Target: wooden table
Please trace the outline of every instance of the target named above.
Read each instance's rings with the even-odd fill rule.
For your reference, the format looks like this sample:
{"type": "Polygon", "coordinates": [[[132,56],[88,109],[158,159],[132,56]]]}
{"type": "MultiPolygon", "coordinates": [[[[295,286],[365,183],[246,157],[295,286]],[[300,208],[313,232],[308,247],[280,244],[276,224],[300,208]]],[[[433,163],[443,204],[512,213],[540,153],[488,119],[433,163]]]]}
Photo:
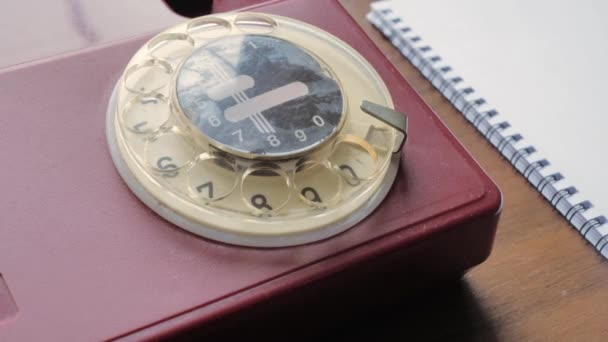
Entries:
{"type": "Polygon", "coordinates": [[[370,326],[354,328],[358,337],[365,336],[414,341],[421,340],[472,340],[487,341],[502,340],[585,341],[608,341],[608,265],[550,205],[499,154],[409,62],[365,20],[365,15],[369,10],[369,0],[340,0],[345,7],[455,135],[500,187],[504,196],[504,206],[492,255],[486,262],[469,272],[460,284],[436,291],[434,295],[426,294],[423,298],[396,304],[390,314],[370,326]]]}

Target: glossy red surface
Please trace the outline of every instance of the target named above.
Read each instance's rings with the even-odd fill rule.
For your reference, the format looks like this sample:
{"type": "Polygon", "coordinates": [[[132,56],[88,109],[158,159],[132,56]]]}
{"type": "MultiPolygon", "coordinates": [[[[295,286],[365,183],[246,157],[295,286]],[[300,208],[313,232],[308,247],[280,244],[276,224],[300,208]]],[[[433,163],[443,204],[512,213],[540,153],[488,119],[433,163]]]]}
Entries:
{"type": "Polygon", "coordinates": [[[217,319],[248,314],[250,307],[273,306],[278,295],[288,301],[325,283],[329,289],[351,279],[382,285],[381,278],[368,276],[374,272],[397,270],[413,276],[416,269],[435,275],[456,275],[481,262],[490,254],[501,198],[499,190],[402,77],[335,0],[286,0],[272,2],[256,10],[293,17],[321,27],[347,42],[366,57],[388,84],[397,109],[409,115],[410,133],[395,185],[381,207],[359,225],[333,238],[304,246],[267,250],[229,246],[196,237],[168,223],[149,210],[128,190],[115,170],[105,143],[105,112],[111,90],[131,55],[149,36],[135,38],[0,70],[0,160],[6,161],[0,183],[4,195],[0,199],[0,271],[18,307],[17,315],[0,321],[0,340],[96,340],[127,336],[137,338],[161,336],[194,326],[215,323],[217,319]]]}
{"type": "Polygon", "coordinates": [[[148,32],[156,32],[186,19],[175,14],[160,0],[106,0],[102,1],[80,0],[52,1],[21,0],[4,4],[0,12],[0,20],[2,24],[0,32],[0,52],[0,68],[81,49],[104,44],[148,32]]]}

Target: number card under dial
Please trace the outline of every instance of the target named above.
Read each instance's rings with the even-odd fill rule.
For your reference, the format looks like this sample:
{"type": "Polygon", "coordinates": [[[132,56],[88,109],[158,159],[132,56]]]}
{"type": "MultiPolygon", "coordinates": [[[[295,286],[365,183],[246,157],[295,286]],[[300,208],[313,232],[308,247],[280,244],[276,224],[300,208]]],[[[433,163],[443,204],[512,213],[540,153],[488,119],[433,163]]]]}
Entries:
{"type": "Polygon", "coordinates": [[[233,244],[262,247],[277,247],[306,243],[326,238],[348,229],[367,216],[382,200],[392,185],[397,169],[405,126],[386,119],[387,115],[402,116],[392,110],[392,101],[384,84],[372,67],[352,48],[326,32],[291,19],[254,13],[229,13],[198,18],[169,29],[153,38],[135,54],[115,88],[108,110],[108,141],[117,168],[131,189],[152,209],[178,226],[205,237],[233,244]],[[377,113],[361,105],[366,100],[378,107],[377,113]]]}

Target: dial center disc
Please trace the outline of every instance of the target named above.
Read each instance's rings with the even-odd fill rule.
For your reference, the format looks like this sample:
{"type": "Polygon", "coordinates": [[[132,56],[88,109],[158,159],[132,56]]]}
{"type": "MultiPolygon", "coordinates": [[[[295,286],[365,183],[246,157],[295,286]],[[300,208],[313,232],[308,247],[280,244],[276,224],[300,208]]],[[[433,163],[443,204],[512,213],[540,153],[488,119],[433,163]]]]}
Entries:
{"type": "Polygon", "coordinates": [[[269,36],[248,34],[227,37],[216,40],[197,49],[184,61],[177,77],[176,92],[179,104],[188,121],[216,147],[241,156],[253,158],[288,158],[305,153],[321,145],[338,131],[343,120],[344,104],[341,87],[326,65],[300,47],[285,40],[269,36]]]}

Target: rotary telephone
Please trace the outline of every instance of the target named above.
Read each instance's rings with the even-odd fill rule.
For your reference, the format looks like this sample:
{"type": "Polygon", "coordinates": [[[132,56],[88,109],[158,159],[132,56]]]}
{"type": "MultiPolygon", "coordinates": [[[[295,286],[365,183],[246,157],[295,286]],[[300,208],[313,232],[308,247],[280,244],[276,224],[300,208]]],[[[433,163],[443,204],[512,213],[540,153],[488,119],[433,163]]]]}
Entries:
{"type": "MultiPolygon", "coordinates": [[[[64,3],[40,2],[34,14],[26,3],[15,2],[13,7],[45,30],[27,30],[18,35],[7,29],[3,41],[14,53],[0,60],[0,140],[0,159],[6,162],[0,182],[0,302],[0,340],[63,340],[156,339],[193,329],[217,331],[276,314],[298,320],[298,327],[312,325],[310,311],[332,323],[345,311],[353,312],[382,298],[391,302],[397,294],[448,279],[456,279],[489,256],[501,207],[501,192],[337,0],[214,1],[213,13],[188,19],[173,14],[160,0],[109,0],[102,2],[78,0],[64,3]],[[230,4],[257,4],[241,9],[230,4]],[[5,61],[20,61],[11,67],[5,61]]],[[[10,23],[15,13],[4,11],[0,18],[10,23]]],[[[254,326],[276,328],[266,322],[254,326]]]]}

